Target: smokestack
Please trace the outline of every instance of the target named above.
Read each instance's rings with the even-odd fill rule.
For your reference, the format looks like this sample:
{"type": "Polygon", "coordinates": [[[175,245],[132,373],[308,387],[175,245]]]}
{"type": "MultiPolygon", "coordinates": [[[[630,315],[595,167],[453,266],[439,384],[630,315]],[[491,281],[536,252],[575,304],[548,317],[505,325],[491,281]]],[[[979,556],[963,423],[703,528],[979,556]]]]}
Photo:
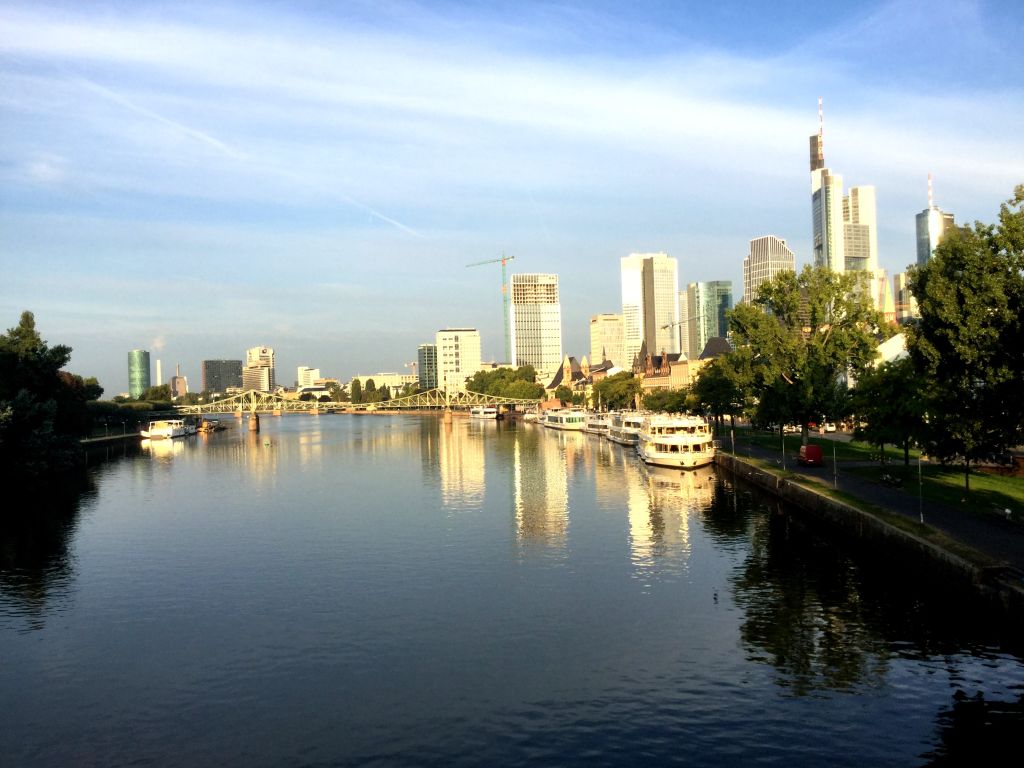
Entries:
{"type": "Polygon", "coordinates": [[[159,386],[162,382],[162,371],[161,360],[157,358],[156,363],[156,385],[159,386]]]}

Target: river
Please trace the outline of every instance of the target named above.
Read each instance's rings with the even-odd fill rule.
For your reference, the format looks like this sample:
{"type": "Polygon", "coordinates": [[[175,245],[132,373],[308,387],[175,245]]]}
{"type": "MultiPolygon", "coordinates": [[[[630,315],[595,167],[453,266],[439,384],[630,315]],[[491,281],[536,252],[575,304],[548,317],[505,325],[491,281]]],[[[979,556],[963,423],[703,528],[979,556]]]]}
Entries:
{"type": "Polygon", "coordinates": [[[1024,665],[1018,641],[966,599],[881,555],[852,549],[755,490],[709,468],[688,473],[648,470],[628,450],[592,436],[551,432],[535,425],[418,416],[264,416],[259,435],[240,429],[143,446],[139,452],[91,468],[81,487],[66,486],[6,517],[0,536],[0,763],[13,766],[226,765],[259,766],[400,765],[933,765],[980,764],[1003,743],[1014,745],[1024,723],[1024,665]]]}

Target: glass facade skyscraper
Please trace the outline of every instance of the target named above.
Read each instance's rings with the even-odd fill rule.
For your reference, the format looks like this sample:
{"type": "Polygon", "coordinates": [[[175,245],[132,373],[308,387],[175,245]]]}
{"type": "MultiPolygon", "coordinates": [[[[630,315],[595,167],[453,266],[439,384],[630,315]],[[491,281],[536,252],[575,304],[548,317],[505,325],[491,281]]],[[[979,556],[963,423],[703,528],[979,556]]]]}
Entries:
{"type": "Polygon", "coordinates": [[[151,372],[149,351],[137,349],[129,352],[128,357],[129,386],[128,390],[130,398],[139,398],[151,385],[151,372]]]}

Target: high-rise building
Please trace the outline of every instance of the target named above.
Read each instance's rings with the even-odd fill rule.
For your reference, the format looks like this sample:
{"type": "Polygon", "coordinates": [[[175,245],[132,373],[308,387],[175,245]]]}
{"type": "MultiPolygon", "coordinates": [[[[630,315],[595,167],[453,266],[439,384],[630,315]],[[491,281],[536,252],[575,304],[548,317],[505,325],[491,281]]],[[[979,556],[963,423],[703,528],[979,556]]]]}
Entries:
{"type": "Polygon", "coordinates": [[[274,365],[274,349],[267,347],[254,347],[247,350],[245,366],[242,373],[243,386],[246,390],[271,391],[276,387],[276,381],[274,365]]]}
{"type": "Polygon", "coordinates": [[[202,365],[202,381],[203,391],[223,393],[230,387],[236,388],[242,386],[242,378],[243,360],[203,360],[202,365]]]}
{"type": "Polygon", "coordinates": [[[471,328],[450,328],[437,331],[436,339],[438,387],[449,392],[464,391],[466,386],[466,379],[481,369],[481,341],[479,331],[471,328]]]}
{"type": "Polygon", "coordinates": [[[928,207],[916,216],[917,264],[922,267],[927,264],[935,250],[949,231],[955,227],[954,214],[944,212],[934,205],[932,186],[932,177],[929,173],[928,180],[928,207]]]}
{"type": "Polygon", "coordinates": [[[863,271],[874,277],[878,267],[877,220],[875,189],[873,186],[850,187],[849,194],[843,197],[843,220],[844,266],[846,271],[863,271]]]}
{"type": "Polygon", "coordinates": [[[511,339],[512,365],[516,367],[526,365],[533,366],[541,379],[553,376],[562,362],[561,315],[557,274],[512,274],[511,279],[510,329],[511,339]]]}
{"type": "Polygon", "coordinates": [[[811,149],[812,235],[813,262],[815,267],[826,267],[838,273],[845,270],[842,194],[842,176],[831,172],[825,165],[823,147],[823,116],[821,102],[819,98],[819,133],[810,137],[811,149]]]}
{"type": "Polygon", "coordinates": [[[176,364],[176,372],[169,382],[170,391],[172,398],[176,398],[188,393],[188,388],[187,377],[181,375],[180,370],[180,364],[176,364]]]}
{"type": "Polygon", "coordinates": [[[311,387],[315,385],[315,381],[321,378],[321,374],[320,369],[316,369],[300,365],[297,369],[297,375],[296,382],[298,388],[311,387]]]}
{"type": "Polygon", "coordinates": [[[621,279],[623,327],[623,362],[619,363],[620,367],[630,367],[644,342],[652,354],[679,353],[679,336],[678,267],[676,259],[662,253],[634,253],[621,259],[621,279]]]}
{"type": "Polygon", "coordinates": [[[145,350],[137,349],[129,352],[128,357],[129,397],[137,399],[151,386],[150,354],[145,350]]]}
{"type": "Polygon", "coordinates": [[[916,299],[910,290],[907,272],[897,273],[893,278],[893,292],[896,318],[897,322],[902,323],[912,318],[919,317],[918,305],[916,299]]]}
{"type": "MultiPolygon", "coordinates": [[[[750,240],[749,251],[743,262],[743,301],[749,303],[755,298],[761,285],[772,279],[779,273],[786,270],[795,271],[795,258],[793,253],[788,247],[786,241],[773,235],[766,235],[750,240]]],[[[682,317],[689,317],[688,313],[682,317]]]]}
{"type": "Polygon", "coordinates": [[[607,360],[621,368],[628,368],[623,355],[623,334],[624,326],[622,314],[604,313],[590,317],[590,362],[592,366],[607,360]]]}
{"type": "Polygon", "coordinates": [[[422,391],[438,388],[437,346],[433,344],[423,344],[418,347],[417,358],[417,368],[418,388],[422,391]]]}
{"type": "Polygon", "coordinates": [[[689,313],[687,357],[692,360],[697,359],[703,351],[709,339],[716,337],[726,337],[728,332],[727,313],[732,307],[732,281],[711,281],[688,284],[686,307],[689,313]]]}

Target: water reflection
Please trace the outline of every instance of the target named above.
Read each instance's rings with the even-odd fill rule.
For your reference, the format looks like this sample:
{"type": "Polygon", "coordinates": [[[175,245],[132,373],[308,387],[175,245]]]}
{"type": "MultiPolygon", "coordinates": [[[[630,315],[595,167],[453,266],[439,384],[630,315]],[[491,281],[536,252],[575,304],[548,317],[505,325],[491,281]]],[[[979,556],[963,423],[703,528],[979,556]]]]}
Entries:
{"type": "Polygon", "coordinates": [[[486,423],[482,420],[460,420],[456,423],[436,419],[439,430],[438,449],[438,465],[442,503],[450,509],[481,508],[484,498],[485,472],[485,441],[484,428],[496,426],[495,422],[486,423]]]}
{"type": "Polygon", "coordinates": [[[98,470],[63,477],[46,487],[35,489],[31,498],[9,506],[0,517],[0,628],[10,626],[20,629],[38,630],[44,627],[47,613],[62,604],[69,597],[74,576],[70,545],[78,525],[79,512],[84,502],[96,495],[95,475],[98,470]]]}
{"type": "MultiPolygon", "coordinates": [[[[513,450],[513,486],[516,533],[519,543],[541,543],[551,546],[564,546],[568,528],[569,512],[568,465],[566,455],[566,443],[547,439],[535,430],[521,430],[516,432],[513,450]]],[[[569,449],[576,450],[574,443],[569,449]]]]}

